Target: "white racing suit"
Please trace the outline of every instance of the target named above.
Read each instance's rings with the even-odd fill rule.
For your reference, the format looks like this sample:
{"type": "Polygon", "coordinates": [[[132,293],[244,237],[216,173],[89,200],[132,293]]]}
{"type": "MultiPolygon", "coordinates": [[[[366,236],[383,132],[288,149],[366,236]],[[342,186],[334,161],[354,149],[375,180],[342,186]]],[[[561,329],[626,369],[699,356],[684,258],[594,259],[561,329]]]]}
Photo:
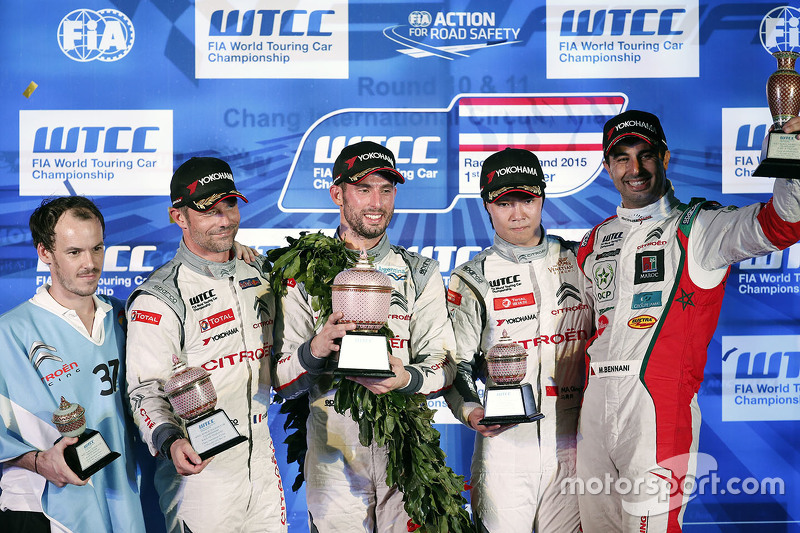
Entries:
{"type": "Polygon", "coordinates": [[[158,455],[155,482],[169,531],[215,532],[252,531],[286,532],[287,528],[284,494],[267,422],[270,380],[270,357],[275,304],[268,277],[263,271],[262,258],[252,265],[236,259],[223,263],[209,262],[190,252],[182,241],[176,257],[157,270],[133,292],[128,302],[127,381],[134,418],[152,454],[158,455]],[[162,389],[172,373],[172,353],[189,366],[200,366],[209,372],[218,397],[216,408],[224,410],[247,441],[217,454],[204,470],[196,475],[180,476],[167,456],[170,444],[184,435],[183,422],[177,417],[162,389]]]}
{"type": "Polygon", "coordinates": [[[726,278],[731,264],[787,247],[800,239],[800,181],[775,180],[775,194],[768,204],[754,204],[738,209],[696,199],[689,204],[680,204],[668,183],[669,192],[657,202],[635,211],[618,207],[617,214],[597,226],[584,238],[579,251],[579,263],[588,280],[587,293],[594,301],[597,334],[587,345],[588,381],[583,400],[578,447],[578,474],[581,482],[596,489],[578,497],[584,531],[610,532],[617,531],[680,532],[687,498],[681,480],[694,478],[700,421],[697,393],[703,378],[708,344],[712,338],[720,312],[726,278]]]}
{"type": "Polygon", "coordinates": [[[528,353],[526,375],[522,382],[532,384],[537,405],[545,417],[538,422],[520,424],[494,437],[488,438],[476,433],[470,480],[473,516],[479,532],[575,532],[580,530],[577,496],[561,491],[574,482],[577,426],[584,375],[584,346],[591,334],[591,310],[585,301],[582,276],[576,262],[577,245],[546,234],[540,245],[528,248],[515,246],[495,236],[494,245],[453,271],[447,296],[450,314],[457,341],[459,366],[454,386],[444,394],[454,414],[466,425],[470,413],[482,404],[475,389],[476,376],[494,385],[486,370],[486,354],[498,342],[504,331],[528,353]]]}
{"type": "MultiPolygon", "coordinates": [[[[403,507],[402,494],[395,486],[386,486],[387,450],[374,444],[365,448],[358,441],[358,427],[348,412],[343,415],[336,413],[333,406],[335,391],[323,388],[325,359],[317,359],[310,352],[310,342],[314,335],[317,312],[311,311],[310,298],[301,285],[290,280],[287,295],[281,299],[281,311],[276,322],[276,352],[279,356],[276,373],[276,392],[288,399],[309,392],[310,412],[307,424],[308,437],[304,471],[311,532],[407,532],[409,518],[403,507]]],[[[447,316],[444,287],[437,262],[388,243],[385,234],[379,244],[368,252],[376,268],[391,278],[393,287],[388,325],[395,336],[390,342],[393,355],[401,359],[412,376],[410,383],[396,392],[430,394],[442,391],[452,383],[455,367],[450,358],[456,346],[447,316]]]]}

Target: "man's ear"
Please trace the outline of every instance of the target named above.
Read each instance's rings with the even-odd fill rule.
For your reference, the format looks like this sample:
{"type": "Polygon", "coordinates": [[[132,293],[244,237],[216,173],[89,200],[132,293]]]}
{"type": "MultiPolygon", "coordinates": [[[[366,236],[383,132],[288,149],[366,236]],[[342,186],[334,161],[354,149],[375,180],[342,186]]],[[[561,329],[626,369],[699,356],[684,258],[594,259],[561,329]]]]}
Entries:
{"type": "Polygon", "coordinates": [[[183,210],[174,207],[170,207],[168,210],[171,221],[175,222],[182,229],[187,229],[188,225],[183,210]]]}
{"type": "Polygon", "coordinates": [[[52,262],[52,256],[51,252],[46,249],[43,243],[39,243],[36,248],[38,257],[42,260],[43,263],[50,265],[52,262]]]}
{"type": "Polygon", "coordinates": [[[331,185],[329,191],[332,201],[338,206],[343,206],[343,191],[341,187],[337,185],[331,185]]]}
{"type": "Polygon", "coordinates": [[[670,159],[670,151],[666,150],[662,159],[664,169],[666,170],[668,166],[670,159]]]}

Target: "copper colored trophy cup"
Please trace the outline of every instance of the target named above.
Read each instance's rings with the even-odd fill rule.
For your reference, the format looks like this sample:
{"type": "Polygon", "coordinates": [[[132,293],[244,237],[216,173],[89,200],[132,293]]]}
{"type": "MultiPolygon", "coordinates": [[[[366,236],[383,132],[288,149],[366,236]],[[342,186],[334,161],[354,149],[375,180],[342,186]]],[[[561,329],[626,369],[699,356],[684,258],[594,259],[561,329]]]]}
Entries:
{"type": "Polygon", "coordinates": [[[101,434],[98,431],[86,428],[85,409],[77,403],[69,403],[62,395],[60,405],[53,415],[53,421],[56,427],[63,437],[77,437],[79,441],[66,447],[64,451],[65,462],[81,480],[85,480],[120,456],[118,452],[111,451],[101,434]]]}
{"type": "Polygon", "coordinates": [[[356,264],[351,268],[340,272],[335,278],[332,287],[332,307],[334,312],[340,311],[345,315],[338,323],[356,323],[356,329],[347,333],[342,339],[338,356],[338,366],[334,371],[334,375],[377,377],[391,377],[395,375],[391,369],[388,358],[388,346],[386,337],[378,331],[387,323],[391,299],[392,287],[390,278],[373,267],[366,253],[363,251],[356,264]]]}
{"type": "Polygon", "coordinates": [[[215,409],[217,397],[209,372],[200,367],[188,367],[173,354],[173,374],[164,386],[164,390],[176,414],[186,421],[186,433],[191,444],[202,460],[204,460],[247,440],[245,436],[240,435],[227,415],[222,409],[215,409]]]}
{"type": "Polygon", "coordinates": [[[780,130],[786,122],[800,112],[800,76],[795,69],[795,62],[799,54],[792,51],[777,51],[772,54],[778,61],[778,69],[769,77],[767,85],[767,98],[774,125],[773,130],[768,134],[763,143],[760,163],[754,172],[753,176],[795,179],[800,179],[800,140],[796,139],[796,133],[788,134],[780,130]]]}
{"type": "Polygon", "coordinates": [[[522,346],[513,342],[504,329],[501,340],[489,350],[486,357],[489,375],[495,384],[486,387],[484,399],[484,418],[478,422],[482,425],[511,424],[532,422],[541,419],[544,415],[538,411],[532,387],[529,383],[521,383],[526,373],[528,355],[522,346]]]}

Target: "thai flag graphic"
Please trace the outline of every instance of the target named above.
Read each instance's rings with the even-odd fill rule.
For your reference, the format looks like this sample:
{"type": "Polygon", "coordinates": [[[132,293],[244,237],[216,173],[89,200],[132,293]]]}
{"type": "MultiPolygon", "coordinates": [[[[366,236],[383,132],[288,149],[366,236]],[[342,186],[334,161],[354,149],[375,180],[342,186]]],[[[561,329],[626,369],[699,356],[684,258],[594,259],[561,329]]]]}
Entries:
{"type": "Polygon", "coordinates": [[[529,94],[521,95],[464,96],[458,100],[459,193],[464,194],[479,194],[480,165],[490,154],[508,147],[524,149],[534,152],[539,159],[545,176],[547,197],[555,197],[571,195],[588,185],[600,173],[602,162],[602,131],[604,122],[626,108],[627,98],[622,94],[529,94]]]}

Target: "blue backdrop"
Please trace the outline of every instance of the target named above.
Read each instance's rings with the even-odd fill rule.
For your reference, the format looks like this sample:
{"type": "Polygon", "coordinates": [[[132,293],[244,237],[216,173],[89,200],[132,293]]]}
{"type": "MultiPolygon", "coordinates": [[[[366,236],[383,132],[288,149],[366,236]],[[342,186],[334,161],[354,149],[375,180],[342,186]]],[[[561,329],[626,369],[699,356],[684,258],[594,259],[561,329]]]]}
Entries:
{"type": "MultiPolygon", "coordinates": [[[[601,166],[601,131],[605,119],[627,108],[645,109],[660,115],[672,153],[668,175],[682,200],[699,195],[737,206],[769,199],[770,179],[749,177],[758,162],[761,139],[771,121],[763,87],[777,65],[768,50],[798,47],[800,12],[795,5],[754,1],[584,1],[571,7],[562,2],[469,0],[402,2],[303,0],[151,0],[6,0],[0,4],[0,191],[4,219],[0,229],[0,313],[32,295],[49,273],[37,261],[26,224],[31,211],[48,195],[83,194],[94,198],[105,214],[107,251],[101,291],[122,298],[175,251],[180,233],[168,221],[168,184],[173,168],[192,155],[215,155],[230,161],[239,188],[251,201],[242,207],[241,241],[264,250],[283,244],[286,233],[336,226],[338,216],[327,194],[333,158],[346,143],[369,138],[392,148],[408,181],[398,189],[397,212],[389,230],[391,241],[440,260],[443,275],[490,243],[491,230],[476,192],[480,163],[490,152],[508,145],[530,148],[540,156],[549,182],[544,226],[575,239],[613,213],[619,197],[601,166]]],[[[718,330],[712,342],[699,402],[704,413],[699,445],[708,482],[686,508],[686,531],[792,531],[800,524],[800,476],[797,472],[800,407],[799,246],[786,251],[733,266],[718,330]]],[[[454,469],[468,475],[473,435],[440,412],[442,444],[454,469]]],[[[306,531],[304,495],[286,492],[291,531],[306,531]]],[[[270,423],[282,461],[282,419],[274,415],[270,423]]],[[[296,473],[280,463],[287,486],[296,473]]]]}

